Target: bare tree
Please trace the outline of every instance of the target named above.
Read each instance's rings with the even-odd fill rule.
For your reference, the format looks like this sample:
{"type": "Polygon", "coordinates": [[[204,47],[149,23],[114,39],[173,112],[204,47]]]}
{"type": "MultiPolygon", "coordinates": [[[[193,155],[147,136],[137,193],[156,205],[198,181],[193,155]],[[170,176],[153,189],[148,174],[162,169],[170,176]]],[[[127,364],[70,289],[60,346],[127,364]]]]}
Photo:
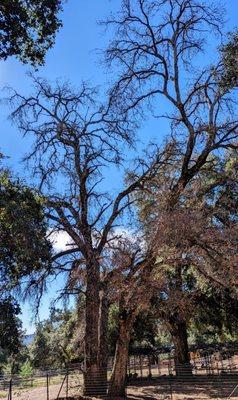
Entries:
{"type": "Polygon", "coordinates": [[[103,178],[110,173],[111,166],[121,164],[120,143],[130,142],[130,129],[132,125],[125,114],[116,115],[111,113],[110,104],[104,106],[97,103],[97,92],[83,84],[80,91],[74,91],[66,84],[53,87],[41,79],[35,79],[35,93],[27,98],[13,92],[10,100],[14,108],[12,117],[24,134],[33,137],[32,150],[25,160],[33,166],[33,174],[40,179],[39,189],[47,208],[47,217],[51,223],[53,232],[66,232],[70,238],[67,249],[55,254],[52,259],[53,265],[52,273],[56,275],[63,272],[67,274],[66,291],[75,279],[84,279],[86,302],[85,355],[85,394],[101,394],[106,390],[105,373],[106,366],[100,352],[105,345],[105,337],[98,334],[101,330],[100,322],[104,317],[102,304],[103,298],[100,294],[104,251],[118,236],[114,230],[116,221],[134,201],[129,195],[138,189],[151,171],[163,161],[163,156],[159,154],[151,165],[144,168],[139,177],[113,198],[105,190],[102,183],[103,178]]]}
{"type": "MultiPolygon", "coordinates": [[[[212,159],[216,156],[223,162],[227,149],[233,149],[236,153],[238,144],[238,121],[236,117],[237,103],[230,88],[224,88],[219,84],[223,69],[222,61],[218,61],[216,65],[203,67],[197,63],[198,56],[202,56],[207,43],[206,37],[213,34],[221,35],[223,9],[217,4],[193,0],[124,0],[119,15],[108,18],[105,24],[113,29],[115,34],[106,52],[106,62],[110,65],[119,64],[118,78],[113,89],[110,93],[115,109],[130,111],[143,115],[146,105],[156,118],[163,118],[167,120],[173,142],[177,150],[176,163],[176,168],[166,170],[163,180],[163,187],[157,186],[158,197],[152,204],[157,201],[158,209],[171,213],[171,220],[174,211],[183,205],[184,191],[188,189],[201,172],[210,168],[212,159]],[[158,111],[162,106],[162,102],[166,101],[166,112],[158,111]]],[[[181,281],[179,265],[176,275],[178,286],[181,281]]],[[[183,331],[182,336],[186,337],[186,324],[183,324],[183,331]]]]}
{"type": "Polygon", "coordinates": [[[232,148],[237,148],[237,134],[238,122],[233,113],[234,102],[228,92],[221,89],[218,83],[220,64],[197,71],[195,67],[196,63],[195,55],[202,54],[206,42],[205,37],[211,31],[220,32],[221,18],[221,11],[220,6],[215,8],[194,0],[167,0],[151,2],[147,0],[123,1],[122,10],[118,17],[109,19],[105,24],[115,26],[115,40],[110,44],[106,54],[106,59],[108,63],[118,62],[122,67],[122,71],[111,93],[115,106],[124,110],[135,109],[147,99],[152,100],[150,105],[154,115],[171,121],[171,130],[176,141],[180,145],[181,159],[180,174],[172,187],[173,197],[170,201],[176,203],[180,192],[200,170],[206,164],[209,155],[219,149],[232,148]],[[163,115],[156,115],[155,95],[168,101],[169,112],[163,115]]]}

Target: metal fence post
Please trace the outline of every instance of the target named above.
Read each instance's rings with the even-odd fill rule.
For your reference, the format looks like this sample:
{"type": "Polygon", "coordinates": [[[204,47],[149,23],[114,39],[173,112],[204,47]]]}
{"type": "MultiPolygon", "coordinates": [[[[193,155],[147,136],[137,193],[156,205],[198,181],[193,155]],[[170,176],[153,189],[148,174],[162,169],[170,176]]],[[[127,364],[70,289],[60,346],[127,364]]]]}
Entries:
{"type": "Polygon", "coordinates": [[[172,378],[170,375],[169,379],[170,391],[171,396],[171,400],[173,400],[173,393],[172,382],[172,378]]]}
{"type": "Polygon", "coordinates": [[[227,398],[227,400],[229,400],[236,391],[238,389],[238,385],[235,386],[235,387],[227,398]]]}
{"type": "Polygon", "coordinates": [[[66,376],[66,399],[68,399],[68,395],[69,383],[69,372],[67,369],[66,376]]]}
{"type": "Polygon", "coordinates": [[[218,372],[217,376],[218,384],[218,392],[222,398],[222,388],[223,390],[222,382],[222,378],[220,374],[219,373],[219,369],[218,372]]]}
{"type": "Polygon", "coordinates": [[[49,376],[48,372],[46,376],[47,384],[47,400],[49,400],[49,376]]]}
{"type": "Polygon", "coordinates": [[[12,379],[10,379],[9,384],[9,389],[8,400],[12,400],[12,379]]]}

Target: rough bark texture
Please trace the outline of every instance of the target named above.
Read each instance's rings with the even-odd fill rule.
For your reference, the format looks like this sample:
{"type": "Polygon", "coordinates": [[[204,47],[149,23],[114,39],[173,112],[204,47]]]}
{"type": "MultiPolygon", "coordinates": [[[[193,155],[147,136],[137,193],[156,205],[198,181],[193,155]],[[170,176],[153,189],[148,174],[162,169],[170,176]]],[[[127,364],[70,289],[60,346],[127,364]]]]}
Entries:
{"type": "Polygon", "coordinates": [[[175,350],[175,365],[176,375],[179,376],[183,376],[192,375],[192,370],[190,362],[190,357],[188,343],[186,322],[185,321],[181,321],[173,324],[173,327],[171,332],[175,350]]]}
{"type": "Polygon", "coordinates": [[[126,379],[128,359],[130,338],[132,323],[132,317],[125,316],[121,312],[119,322],[119,334],[117,342],[114,361],[112,374],[111,379],[109,385],[108,395],[109,399],[114,399],[112,400],[121,399],[125,399],[126,397],[125,386],[126,388],[126,379]]]}
{"type": "Polygon", "coordinates": [[[109,304],[107,294],[107,289],[103,288],[100,292],[100,298],[99,321],[99,331],[98,336],[99,340],[98,347],[98,364],[100,369],[101,375],[101,383],[104,388],[106,393],[107,385],[107,375],[108,353],[108,322],[109,304]]]}
{"type": "Polygon", "coordinates": [[[99,265],[95,262],[96,263],[87,265],[87,273],[86,306],[86,316],[85,339],[85,363],[84,386],[84,394],[88,396],[101,394],[100,370],[98,362],[98,338],[99,316],[99,311],[100,301],[99,294],[100,272],[99,265]]]}

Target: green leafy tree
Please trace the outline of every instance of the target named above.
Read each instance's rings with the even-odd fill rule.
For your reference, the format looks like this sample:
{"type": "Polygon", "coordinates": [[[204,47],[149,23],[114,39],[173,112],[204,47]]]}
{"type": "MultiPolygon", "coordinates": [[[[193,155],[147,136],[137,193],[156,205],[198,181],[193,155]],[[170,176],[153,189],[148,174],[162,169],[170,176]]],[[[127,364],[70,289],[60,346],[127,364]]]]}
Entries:
{"type": "Polygon", "coordinates": [[[51,245],[47,238],[47,227],[44,220],[43,205],[41,200],[34,191],[24,185],[18,180],[14,180],[8,171],[2,167],[0,173],[0,316],[1,320],[0,329],[1,364],[4,369],[12,372],[16,372],[20,363],[24,362],[26,358],[26,352],[22,345],[23,336],[21,330],[21,323],[19,319],[20,309],[19,305],[15,299],[11,296],[12,291],[17,288],[20,289],[24,279],[24,288],[27,289],[28,295],[33,294],[31,287],[33,283],[38,285],[39,292],[33,291],[37,296],[41,296],[43,284],[41,280],[50,267],[51,245]]]}
{"type": "Polygon", "coordinates": [[[131,344],[131,348],[132,350],[138,348],[146,348],[151,349],[155,348],[156,344],[156,339],[158,332],[157,320],[156,319],[153,314],[153,310],[147,310],[149,311],[143,313],[141,312],[137,317],[134,324],[133,329],[131,344]]]}
{"type": "Polygon", "coordinates": [[[189,330],[190,342],[192,339],[192,343],[204,344],[211,343],[222,343],[232,341],[237,341],[238,323],[238,301],[230,289],[223,290],[216,288],[216,290],[212,287],[208,285],[205,292],[201,297],[197,308],[189,325],[189,330]]]}
{"type": "Polygon", "coordinates": [[[62,0],[2,0],[0,6],[0,36],[1,40],[0,49],[0,59],[4,60],[11,56],[15,56],[25,63],[30,63],[34,65],[39,64],[43,64],[45,55],[47,51],[54,43],[56,33],[61,25],[61,22],[58,15],[61,9],[62,4],[62,0]]]}
{"type": "MultiPolygon", "coordinates": [[[[131,336],[130,345],[130,350],[132,351],[138,348],[151,348],[155,347],[156,343],[156,337],[158,332],[157,325],[157,319],[150,310],[139,314],[135,320],[131,336]]],[[[119,315],[119,310],[117,305],[113,304],[110,308],[109,313],[109,327],[108,338],[110,354],[114,354],[119,333],[118,329],[119,315]]]]}
{"type": "Polygon", "coordinates": [[[31,364],[32,362],[33,367],[38,368],[42,368],[42,369],[46,368],[47,364],[49,364],[49,347],[47,339],[46,332],[42,323],[38,324],[36,330],[35,337],[30,350],[31,364]]]}
{"type": "Polygon", "coordinates": [[[22,325],[19,316],[20,312],[21,312],[19,304],[10,296],[5,295],[0,298],[0,370],[8,363],[11,358],[11,367],[11,371],[14,369],[15,359],[19,353],[22,345],[22,325]]]}
{"type": "Polygon", "coordinates": [[[20,376],[24,378],[31,377],[29,376],[33,375],[34,369],[33,369],[31,364],[29,360],[28,360],[24,362],[21,367],[19,373],[20,376]]]}
{"type": "Polygon", "coordinates": [[[77,308],[71,311],[68,310],[52,309],[50,316],[48,319],[38,324],[34,340],[30,348],[30,360],[33,367],[42,369],[51,368],[61,368],[67,366],[69,363],[82,361],[83,355],[83,329],[79,322],[81,318],[78,318],[78,310],[77,308]]]}
{"type": "Polygon", "coordinates": [[[47,226],[44,219],[43,206],[41,199],[37,196],[35,192],[28,187],[24,185],[19,181],[14,181],[6,171],[2,171],[0,178],[0,282],[0,293],[13,288],[21,284],[23,277],[29,277],[28,284],[29,294],[32,285],[37,285],[39,290],[38,295],[40,295],[43,287],[43,278],[50,267],[51,245],[47,238],[47,226]]]}
{"type": "Polygon", "coordinates": [[[155,237],[154,221],[160,221],[158,225],[158,255],[164,260],[163,271],[165,279],[165,286],[158,296],[157,315],[164,323],[171,335],[175,348],[175,355],[177,362],[177,373],[184,372],[181,368],[182,363],[189,367],[188,329],[194,321],[195,315],[198,329],[198,320],[200,325],[199,335],[206,330],[206,324],[213,327],[212,334],[220,334],[224,331],[223,327],[229,322],[226,315],[234,316],[237,311],[230,303],[234,304],[237,297],[236,282],[237,211],[237,156],[231,151],[227,151],[225,155],[220,159],[216,156],[209,158],[210,163],[209,168],[200,171],[189,187],[184,191],[182,200],[175,210],[166,211],[163,218],[163,200],[166,196],[166,191],[162,191],[163,186],[168,179],[169,173],[173,176],[176,172],[176,164],[167,168],[162,175],[156,177],[154,183],[147,192],[146,198],[142,199],[140,204],[141,218],[145,225],[146,230],[148,226],[152,227],[151,234],[155,237]]]}
{"type": "Polygon", "coordinates": [[[221,50],[222,56],[223,71],[221,79],[221,86],[225,88],[231,89],[238,86],[238,30],[237,28],[234,32],[229,35],[229,41],[223,46],[221,50]]]}

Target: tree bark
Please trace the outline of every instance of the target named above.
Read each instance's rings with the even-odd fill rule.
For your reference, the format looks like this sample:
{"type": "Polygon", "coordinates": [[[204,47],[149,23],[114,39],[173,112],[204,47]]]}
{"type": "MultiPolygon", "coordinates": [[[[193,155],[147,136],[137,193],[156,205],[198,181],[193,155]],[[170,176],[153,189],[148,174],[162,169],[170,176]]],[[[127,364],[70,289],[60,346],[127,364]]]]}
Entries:
{"type": "Polygon", "coordinates": [[[99,321],[99,328],[98,337],[99,341],[98,346],[98,363],[100,370],[101,381],[102,389],[104,386],[104,392],[106,395],[107,389],[107,377],[108,355],[108,322],[109,304],[108,299],[107,288],[105,287],[100,290],[100,298],[99,321]]]}
{"type": "Polygon", "coordinates": [[[192,374],[192,368],[190,362],[190,357],[188,344],[187,329],[186,322],[184,321],[181,321],[177,322],[173,322],[171,331],[172,339],[174,344],[175,352],[175,365],[176,375],[179,376],[191,376],[192,374]]]}
{"type": "Polygon", "coordinates": [[[95,395],[100,395],[101,393],[102,387],[100,379],[100,369],[98,361],[98,348],[99,342],[98,338],[99,324],[99,313],[100,299],[99,295],[100,283],[100,268],[98,262],[90,263],[86,266],[86,303],[85,318],[86,322],[85,333],[85,362],[84,385],[84,393],[86,396],[95,395]]]}
{"type": "Polygon", "coordinates": [[[109,384],[108,397],[113,400],[126,398],[126,393],[125,389],[126,385],[126,380],[127,368],[129,352],[129,346],[133,321],[133,315],[126,315],[126,310],[125,312],[120,313],[119,320],[119,334],[117,342],[112,373],[111,379],[109,384]]]}

